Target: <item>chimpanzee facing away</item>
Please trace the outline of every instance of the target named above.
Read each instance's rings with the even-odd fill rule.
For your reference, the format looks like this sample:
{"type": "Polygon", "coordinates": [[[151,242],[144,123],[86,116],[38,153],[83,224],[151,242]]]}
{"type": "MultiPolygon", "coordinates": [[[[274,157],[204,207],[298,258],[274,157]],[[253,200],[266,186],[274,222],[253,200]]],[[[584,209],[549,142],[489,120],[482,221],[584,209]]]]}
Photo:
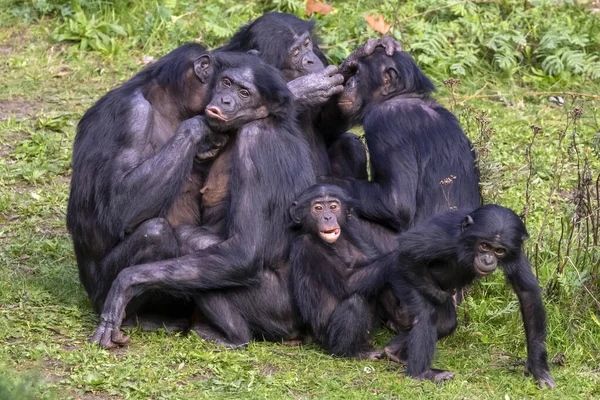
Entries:
{"type": "Polygon", "coordinates": [[[246,53],[223,53],[213,54],[218,64],[229,64],[218,76],[212,98],[206,108],[206,117],[212,129],[229,132],[233,146],[229,153],[231,173],[227,183],[227,211],[224,215],[226,231],[222,242],[182,257],[129,267],[121,271],[115,280],[106,299],[98,328],[91,339],[106,349],[128,341],[119,330],[125,309],[132,298],[152,289],[157,289],[195,297],[201,316],[195,329],[202,337],[230,346],[240,346],[255,337],[263,337],[269,340],[294,339],[297,332],[297,323],[289,287],[290,269],[287,260],[289,254],[290,232],[289,206],[301,192],[316,182],[306,142],[301,138],[295,127],[292,95],[277,70],[246,53]]]}
{"type": "MultiPolygon", "coordinates": [[[[314,32],[314,21],[304,21],[290,14],[272,12],[264,14],[254,21],[240,29],[223,49],[229,51],[255,51],[268,63],[281,71],[293,94],[299,116],[301,131],[309,143],[313,162],[317,175],[327,175],[363,179],[367,179],[366,162],[366,152],[363,144],[356,135],[344,132],[346,124],[338,109],[336,100],[328,101],[334,96],[342,92],[343,77],[338,74],[336,66],[328,66],[327,60],[318,46],[314,32]]],[[[381,41],[372,40],[359,48],[351,58],[370,54],[380,42],[390,54],[395,50],[401,50],[400,44],[385,36],[381,41]]]]}
{"type": "Polygon", "coordinates": [[[312,333],[323,346],[334,355],[366,359],[380,359],[383,352],[374,350],[369,342],[372,318],[372,314],[368,301],[362,296],[348,293],[348,279],[356,267],[375,257],[378,252],[362,240],[361,231],[353,214],[349,197],[341,188],[331,185],[314,185],[302,193],[290,210],[293,221],[299,232],[298,237],[293,240],[290,258],[292,273],[292,284],[294,299],[304,322],[310,326],[312,333]]]}
{"type": "MultiPolygon", "coordinates": [[[[372,181],[357,180],[351,183],[353,196],[357,198],[357,213],[362,216],[401,231],[417,224],[440,212],[458,208],[473,209],[480,205],[479,182],[479,173],[475,165],[475,154],[470,143],[453,114],[429,97],[435,89],[430,80],[424,75],[410,55],[404,52],[396,52],[391,56],[386,55],[384,49],[378,48],[370,56],[350,59],[340,66],[340,70],[349,77],[338,103],[343,113],[355,123],[363,123],[371,162],[372,181]]],[[[333,180],[349,189],[348,185],[333,180]]]]}
{"type": "Polygon", "coordinates": [[[411,322],[404,327],[407,331],[401,333],[387,345],[385,351],[389,358],[397,360],[407,360],[407,374],[418,379],[444,380],[453,377],[452,373],[430,368],[437,340],[452,334],[457,324],[452,294],[475,280],[492,272],[500,265],[519,298],[526,336],[528,353],[527,370],[532,373],[540,386],[546,385],[552,388],[556,385],[549,372],[545,345],[546,327],[545,313],[538,284],[532,272],[527,258],[522,251],[522,245],[527,236],[526,228],[514,211],[495,205],[485,205],[472,212],[450,211],[438,215],[399,236],[397,250],[381,257],[357,272],[350,279],[352,288],[358,288],[357,293],[367,296],[377,294],[386,283],[390,282],[401,308],[400,312],[407,313],[411,322]]]}
{"type": "Polygon", "coordinates": [[[108,93],[87,111],[79,123],[73,151],[71,189],[67,212],[67,227],[72,236],[81,280],[95,309],[99,312],[113,281],[122,269],[135,264],[174,257],[178,255],[178,239],[171,225],[197,223],[197,191],[190,186],[200,186],[204,169],[202,159],[213,156],[216,149],[224,143],[223,136],[211,134],[202,117],[198,117],[209,100],[214,78],[214,69],[203,47],[196,44],[189,44],[176,49],[136,75],[122,86],[108,93]]]}

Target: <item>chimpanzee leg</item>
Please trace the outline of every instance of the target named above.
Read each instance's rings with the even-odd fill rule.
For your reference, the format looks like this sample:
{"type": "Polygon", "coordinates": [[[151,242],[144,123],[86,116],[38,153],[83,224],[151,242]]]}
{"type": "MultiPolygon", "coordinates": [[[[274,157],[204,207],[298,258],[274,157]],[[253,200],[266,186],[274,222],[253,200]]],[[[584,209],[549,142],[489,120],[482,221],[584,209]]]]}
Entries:
{"type": "Polygon", "coordinates": [[[452,372],[435,369],[430,368],[434,354],[437,342],[437,330],[438,314],[436,309],[425,299],[421,298],[410,306],[415,311],[415,322],[408,334],[407,353],[407,375],[419,380],[430,380],[437,382],[450,379],[455,376],[452,372]]]}
{"type": "Polygon", "coordinates": [[[384,351],[388,359],[392,361],[397,363],[406,364],[408,357],[407,348],[409,336],[409,332],[401,332],[386,344],[384,351]]]}
{"type": "Polygon", "coordinates": [[[365,146],[357,135],[348,132],[339,136],[328,148],[328,154],[331,166],[331,175],[338,178],[351,178],[364,180],[368,180],[367,165],[367,158],[365,146]]]}
{"type": "Polygon", "coordinates": [[[235,296],[231,296],[227,291],[221,293],[212,291],[196,296],[196,303],[200,311],[205,318],[206,323],[196,324],[191,328],[201,337],[206,340],[214,341],[218,344],[231,348],[238,348],[245,347],[252,339],[252,335],[247,320],[239,309],[235,304],[235,296]]]}
{"type": "Polygon", "coordinates": [[[100,267],[103,271],[103,279],[97,282],[97,286],[90,295],[94,308],[97,312],[101,311],[108,292],[113,282],[121,270],[130,266],[148,262],[172,258],[178,256],[178,244],[171,227],[167,220],[162,218],[156,218],[145,221],[141,224],[109,253],[101,263],[100,267]]]}
{"type": "Polygon", "coordinates": [[[327,341],[326,346],[332,354],[340,356],[373,360],[380,359],[384,352],[376,350],[369,344],[369,339],[371,332],[371,325],[372,319],[370,307],[367,301],[362,296],[354,295],[338,304],[330,318],[327,333],[327,341]]]}
{"type": "Polygon", "coordinates": [[[208,247],[223,241],[220,237],[203,227],[187,225],[181,225],[174,228],[176,238],[179,244],[179,255],[181,256],[205,249],[208,247]]]}
{"type": "Polygon", "coordinates": [[[437,322],[437,336],[438,340],[446,337],[452,334],[456,330],[457,324],[457,320],[456,309],[454,304],[454,300],[451,298],[443,304],[436,307],[438,317],[437,322]]]}

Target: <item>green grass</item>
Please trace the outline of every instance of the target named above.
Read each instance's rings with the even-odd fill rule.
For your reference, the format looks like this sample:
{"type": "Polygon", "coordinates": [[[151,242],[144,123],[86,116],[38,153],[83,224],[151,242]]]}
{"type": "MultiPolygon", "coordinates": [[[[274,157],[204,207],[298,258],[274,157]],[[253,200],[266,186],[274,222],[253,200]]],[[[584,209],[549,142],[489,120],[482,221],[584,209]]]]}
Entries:
{"type": "MultiPolygon", "coordinates": [[[[529,175],[525,150],[532,137],[531,123],[544,129],[532,148],[533,163],[528,226],[532,238],[527,248],[532,255],[546,209],[551,208],[548,223],[540,241],[539,272],[542,288],[557,280],[560,290],[549,291],[545,298],[549,324],[548,350],[552,374],[559,386],[553,391],[541,391],[523,372],[525,340],[516,299],[498,273],[475,286],[459,311],[460,325],[454,336],[440,342],[434,366],[455,371],[456,379],[440,386],[406,379],[403,367],[389,362],[362,362],[331,358],[314,346],[292,347],[258,341],[245,350],[227,351],[191,335],[185,336],[133,331],[130,346],[109,352],[86,344],[98,321],[78,280],[76,264],[64,221],[69,188],[71,147],[78,119],[96,99],[140,69],[143,55],[160,56],[184,41],[193,39],[189,25],[173,26],[152,8],[146,18],[152,41],[126,26],[129,37],[115,36],[114,51],[72,52],[69,44],[57,43],[49,37],[65,20],[55,8],[45,15],[40,9],[60,2],[32,1],[0,12],[0,73],[3,79],[0,94],[0,399],[77,398],[96,399],[119,398],[400,398],[505,399],[538,398],[575,399],[600,397],[600,315],[597,301],[600,291],[590,276],[593,267],[590,263],[568,264],[562,274],[555,271],[565,258],[564,242],[560,260],[557,256],[561,219],[570,218],[575,207],[570,196],[576,180],[576,158],[570,149],[572,128],[567,128],[568,137],[559,145],[560,132],[566,127],[567,110],[548,102],[545,95],[526,95],[527,91],[560,89],[599,94],[600,84],[576,78],[570,87],[563,78],[522,83],[488,70],[474,70],[458,87],[458,113],[473,140],[478,138],[475,118],[467,116],[466,104],[486,113],[494,132],[489,141],[490,153],[486,159],[485,198],[521,211],[525,204],[526,183],[529,175]],[[559,162],[561,185],[548,203],[556,158],[559,162]],[[460,105],[469,95],[498,95],[490,98],[473,98],[460,105]]],[[[575,106],[583,106],[583,114],[574,136],[581,154],[589,159],[596,174],[600,170],[592,139],[598,130],[599,101],[577,97],[575,106]]],[[[330,26],[335,23],[359,26],[356,36],[362,39],[370,33],[360,22],[360,12],[355,10],[353,23],[340,2],[334,2],[340,13],[322,21],[326,43],[345,42],[352,29],[336,33],[330,26]]],[[[440,90],[437,97],[450,107],[450,94],[441,81],[450,74],[428,66],[440,90]]],[[[123,23],[126,18],[98,8],[102,21],[123,23]]],[[[224,39],[209,30],[203,40],[213,47],[224,39]]],[[[376,335],[376,342],[383,345],[391,335],[383,330],[376,335]]],[[[201,3],[218,14],[222,1],[201,3]]],[[[233,29],[242,22],[232,16],[223,24],[233,29]]],[[[376,9],[376,3],[362,2],[359,9],[376,9]]],[[[252,14],[263,10],[249,1],[252,14]]],[[[346,51],[334,46],[330,55],[346,51]]],[[[565,98],[569,110],[571,97],[565,98]]]]}

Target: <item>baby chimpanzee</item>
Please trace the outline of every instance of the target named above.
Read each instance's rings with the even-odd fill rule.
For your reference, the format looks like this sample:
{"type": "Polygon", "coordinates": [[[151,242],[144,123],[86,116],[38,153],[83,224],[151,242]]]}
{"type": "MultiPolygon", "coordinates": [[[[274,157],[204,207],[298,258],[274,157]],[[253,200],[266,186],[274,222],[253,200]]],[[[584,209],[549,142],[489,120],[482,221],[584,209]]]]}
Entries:
{"type": "Polygon", "coordinates": [[[379,359],[383,352],[375,350],[369,342],[372,320],[372,314],[369,303],[361,295],[349,295],[347,288],[348,279],[356,267],[375,257],[375,249],[362,238],[362,230],[353,214],[348,195],[339,187],[331,185],[314,185],[303,192],[291,208],[290,213],[299,233],[292,243],[291,259],[293,294],[303,320],[311,328],[312,333],[325,349],[334,355],[364,359],[379,359]]]}

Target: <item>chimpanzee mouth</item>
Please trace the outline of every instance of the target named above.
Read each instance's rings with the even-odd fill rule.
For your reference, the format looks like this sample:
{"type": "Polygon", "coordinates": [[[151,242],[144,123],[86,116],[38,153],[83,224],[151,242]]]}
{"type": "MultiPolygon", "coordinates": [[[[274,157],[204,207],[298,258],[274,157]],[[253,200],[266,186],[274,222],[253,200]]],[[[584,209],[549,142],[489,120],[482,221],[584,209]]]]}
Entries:
{"type": "Polygon", "coordinates": [[[332,243],[336,241],[338,238],[340,234],[340,228],[335,228],[331,230],[321,231],[319,233],[321,237],[324,241],[328,243],[332,243]]]}
{"type": "Polygon", "coordinates": [[[222,114],[220,109],[216,107],[209,107],[205,109],[205,113],[206,113],[208,117],[218,119],[222,121],[227,121],[227,120],[223,114],[222,114]]]}

